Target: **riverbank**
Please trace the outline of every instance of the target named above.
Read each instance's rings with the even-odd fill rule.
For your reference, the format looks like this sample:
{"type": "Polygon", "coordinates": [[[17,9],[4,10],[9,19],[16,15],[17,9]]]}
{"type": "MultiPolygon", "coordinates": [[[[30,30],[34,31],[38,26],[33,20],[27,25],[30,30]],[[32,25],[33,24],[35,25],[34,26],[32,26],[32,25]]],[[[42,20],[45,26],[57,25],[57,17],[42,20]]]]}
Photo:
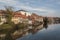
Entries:
{"type": "Polygon", "coordinates": [[[9,32],[10,33],[12,38],[15,39],[21,36],[23,35],[21,34],[23,34],[31,29],[36,27],[37,26],[33,27],[35,26],[29,26],[21,24],[18,24],[18,27],[16,24],[17,28],[16,27],[11,29],[6,29],[2,30],[4,29],[0,30],[1,31],[0,34],[0,38],[3,39],[4,39],[8,31],[9,32]],[[9,31],[11,30],[12,31],[13,31],[11,34],[9,31]]]}
{"type": "MultiPolygon", "coordinates": [[[[12,33],[11,32],[11,37],[14,39],[16,39],[25,35],[27,35],[26,32],[29,32],[27,31],[35,29],[35,32],[38,28],[39,29],[43,28],[43,25],[41,25],[37,27],[36,26],[31,28],[30,30],[29,28],[21,29],[17,30],[12,33]]],[[[7,34],[1,34],[0,37],[2,37],[4,39],[6,35],[7,34]]]]}

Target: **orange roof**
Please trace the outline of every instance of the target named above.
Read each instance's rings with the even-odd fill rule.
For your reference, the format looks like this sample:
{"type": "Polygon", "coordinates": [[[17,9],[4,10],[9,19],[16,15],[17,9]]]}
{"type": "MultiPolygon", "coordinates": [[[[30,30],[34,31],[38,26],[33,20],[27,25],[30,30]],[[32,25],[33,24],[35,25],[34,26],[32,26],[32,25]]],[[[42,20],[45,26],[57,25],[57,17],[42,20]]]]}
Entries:
{"type": "Polygon", "coordinates": [[[25,15],[23,15],[20,13],[15,12],[14,15],[14,17],[18,17],[26,19],[28,17],[25,15]]]}

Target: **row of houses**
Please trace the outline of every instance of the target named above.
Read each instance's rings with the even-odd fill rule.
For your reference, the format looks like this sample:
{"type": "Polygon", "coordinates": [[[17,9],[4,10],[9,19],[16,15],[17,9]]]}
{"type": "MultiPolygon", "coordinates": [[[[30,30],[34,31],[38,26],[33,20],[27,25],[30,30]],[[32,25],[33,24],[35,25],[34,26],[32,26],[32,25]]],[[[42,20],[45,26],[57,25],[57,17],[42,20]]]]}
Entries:
{"type": "MultiPolygon", "coordinates": [[[[16,24],[21,23],[25,23],[32,24],[36,21],[41,22],[43,22],[43,17],[41,16],[36,15],[38,14],[28,12],[28,11],[23,10],[19,10],[15,12],[13,12],[13,16],[11,20],[13,22],[16,24]]],[[[3,10],[0,10],[0,17],[1,21],[0,24],[2,22],[6,22],[6,18],[5,15],[6,15],[3,10]]]]}

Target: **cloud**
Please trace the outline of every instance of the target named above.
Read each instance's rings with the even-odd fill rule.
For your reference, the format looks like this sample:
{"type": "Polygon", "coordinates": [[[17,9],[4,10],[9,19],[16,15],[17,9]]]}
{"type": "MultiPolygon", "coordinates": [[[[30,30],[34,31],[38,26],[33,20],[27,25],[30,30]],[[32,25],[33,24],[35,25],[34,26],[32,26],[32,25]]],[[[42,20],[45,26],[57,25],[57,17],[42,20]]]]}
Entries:
{"type": "Polygon", "coordinates": [[[17,4],[19,2],[15,0],[0,0],[0,3],[3,3],[1,4],[0,5],[3,6],[7,5],[8,6],[12,6],[17,4]]]}
{"type": "Polygon", "coordinates": [[[0,4],[1,6],[10,5],[8,6],[13,6],[17,8],[25,9],[35,11],[39,11],[51,13],[50,12],[52,13],[53,12],[55,11],[47,8],[42,8],[38,7],[40,8],[34,7],[32,7],[28,5],[24,5],[26,4],[20,2],[19,4],[19,1],[15,0],[0,0],[1,3],[2,1],[2,4],[0,4]]]}
{"type": "MultiPolygon", "coordinates": [[[[57,16],[55,15],[57,13],[58,10],[54,9],[51,8],[54,7],[54,5],[53,2],[54,0],[50,0],[50,4],[49,1],[47,1],[47,0],[44,2],[44,1],[40,0],[35,1],[35,0],[32,1],[32,0],[29,1],[29,0],[23,0],[23,1],[22,0],[19,1],[19,0],[0,0],[0,9],[2,9],[4,5],[5,6],[6,5],[6,6],[12,6],[15,7],[16,10],[18,10],[18,9],[24,9],[24,10],[28,10],[33,12],[37,12],[39,14],[38,12],[40,12],[40,14],[42,14],[42,15],[48,15],[48,16],[57,16]],[[31,5],[31,6],[30,3],[36,3],[31,5]],[[38,1],[40,5],[38,5],[38,1]],[[36,6],[37,4],[39,7],[36,6]],[[25,1],[23,2],[23,1],[25,1]],[[41,4],[43,4],[41,5],[41,4]],[[33,6],[33,5],[35,5],[33,6]],[[42,6],[42,5],[44,5],[42,6]],[[47,2],[46,1],[47,1],[47,2]],[[51,2],[52,2],[52,3],[51,2]],[[52,4],[53,4],[53,5],[52,4]],[[41,13],[42,12],[42,13],[41,13]]],[[[60,1],[59,2],[57,1],[58,4],[60,1]]],[[[58,15],[57,15],[58,16],[58,15]]]]}
{"type": "Polygon", "coordinates": [[[56,3],[60,5],[60,1],[59,1],[56,3]]]}
{"type": "Polygon", "coordinates": [[[4,6],[18,6],[16,5],[20,3],[16,0],[0,0],[0,9],[4,9],[4,6]]]}
{"type": "Polygon", "coordinates": [[[24,5],[19,5],[21,6],[16,6],[14,7],[25,9],[35,11],[39,11],[44,12],[53,13],[55,11],[47,8],[40,8],[28,6],[24,5]]]}
{"type": "Polygon", "coordinates": [[[45,16],[53,16],[51,17],[56,16],[58,15],[54,15],[57,13],[56,10],[51,9],[47,8],[43,8],[39,7],[40,8],[34,7],[23,5],[19,5],[21,6],[15,6],[16,8],[20,8],[26,10],[33,12],[35,12],[40,15],[45,16]]]}
{"type": "Polygon", "coordinates": [[[7,3],[11,3],[12,4],[16,3],[16,0],[0,0],[0,2],[7,3]]]}

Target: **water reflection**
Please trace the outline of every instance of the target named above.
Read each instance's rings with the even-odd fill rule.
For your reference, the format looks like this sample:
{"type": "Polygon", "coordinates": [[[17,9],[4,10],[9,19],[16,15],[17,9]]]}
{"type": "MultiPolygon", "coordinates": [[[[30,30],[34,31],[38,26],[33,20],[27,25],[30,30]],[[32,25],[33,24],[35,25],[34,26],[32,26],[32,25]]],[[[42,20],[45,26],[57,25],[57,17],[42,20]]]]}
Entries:
{"type": "Polygon", "coordinates": [[[36,27],[33,27],[33,25],[31,29],[24,31],[23,30],[20,37],[19,35],[19,38],[27,35],[30,33],[33,34],[35,34],[40,30],[44,28],[43,25],[43,24],[36,27]]]}
{"type": "MultiPolygon", "coordinates": [[[[7,33],[8,36],[7,37],[5,37],[6,40],[7,38],[11,40],[15,40],[16,39],[24,37],[24,36],[29,35],[30,33],[33,34],[33,35],[39,32],[40,30],[44,29],[44,28],[47,29],[48,28],[48,25],[51,25],[51,24],[59,24],[60,22],[50,23],[50,24],[49,23],[45,23],[38,26],[28,26],[28,28],[25,28],[25,30],[23,29],[22,30],[19,29],[19,30],[16,30],[16,32],[13,33],[13,35],[11,36],[10,32],[9,33],[7,33]],[[16,33],[16,34],[15,33],[16,33]],[[14,34],[15,34],[15,35],[14,34]]],[[[3,40],[3,38],[0,37],[0,40],[3,40]]],[[[1,35],[0,36],[1,36],[1,35]]],[[[3,35],[4,36],[4,35],[3,35]]]]}
{"type": "Polygon", "coordinates": [[[33,34],[37,34],[36,33],[44,28],[46,28],[47,30],[48,26],[47,24],[42,24],[40,25],[35,27],[31,27],[33,28],[22,33],[20,37],[18,38],[28,35],[29,33],[33,34]]]}
{"type": "MultiPolygon", "coordinates": [[[[35,34],[36,34],[41,30],[45,28],[46,30],[48,27],[48,25],[55,24],[59,24],[59,22],[56,22],[54,23],[49,24],[49,23],[39,25],[39,26],[34,27],[28,31],[24,34],[21,34],[25,36],[21,36],[23,37],[30,34],[30,33],[34,35],[35,34]]],[[[25,40],[24,38],[23,40],[25,40]]],[[[37,38],[36,40],[38,40],[37,38]]],[[[30,40],[30,39],[29,38],[29,40],[30,40]]]]}
{"type": "Polygon", "coordinates": [[[33,34],[34,34],[38,32],[39,30],[43,29],[43,25],[44,24],[40,25],[31,29],[31,30],[28,31],[33,34]]]}
{"type": "Polygon", "coordinates": [[[48,24],[46,23],[47,24],[43,24],[43,27],[47,29],[48,28],[48,24]]]}

